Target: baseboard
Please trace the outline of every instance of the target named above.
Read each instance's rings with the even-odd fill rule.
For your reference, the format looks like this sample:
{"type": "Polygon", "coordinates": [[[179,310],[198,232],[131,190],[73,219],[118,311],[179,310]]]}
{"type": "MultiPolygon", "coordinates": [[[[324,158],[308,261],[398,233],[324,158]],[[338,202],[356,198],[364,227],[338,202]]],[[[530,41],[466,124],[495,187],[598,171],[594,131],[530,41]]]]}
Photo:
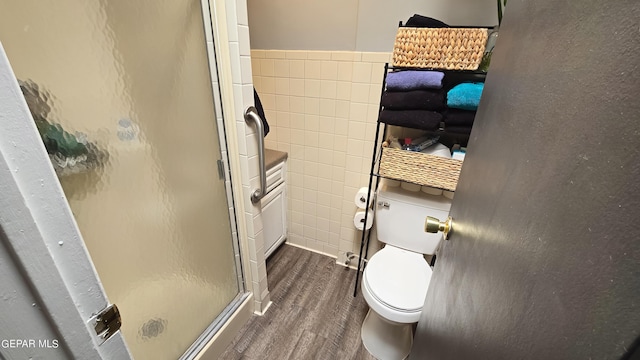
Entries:
{"type": "Polygon", "coordinates": [[[217,333],[205,346],[201,352],[195,357],[195,360],[215,360],[219,359],[229,345],[233,340],[239,331],[249,320],[253,313],[252,307],[254,300],[253,294],[250,294],[243,302],[240,306],[221,329],[217,333]]]}
{"type": "Polygon", "coordinates": [[[337,259],[337,255],[328,254],[324,252],[313,249],[303,246],[296,244],[291,243],[289,242],[285,242],[285,244],[295,247],[299,248],[312,252],[326,256],[336,259],[337,259]]]}
{"type": "Polygon", "coordinates": [[[258,316],[264,316],[269,309],[273,303],[272,301],[269,301],[262,311],[263,312],[257,311],[259,310],[254,311],[254,314],[258,316]]]}

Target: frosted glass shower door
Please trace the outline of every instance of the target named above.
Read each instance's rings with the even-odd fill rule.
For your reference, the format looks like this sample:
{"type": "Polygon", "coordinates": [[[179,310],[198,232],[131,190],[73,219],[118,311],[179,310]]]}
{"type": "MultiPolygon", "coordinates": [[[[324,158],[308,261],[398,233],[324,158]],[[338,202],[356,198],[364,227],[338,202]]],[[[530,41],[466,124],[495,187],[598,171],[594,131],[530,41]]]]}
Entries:
{"type": "Polygon", "coordinates": [[[215,110],[200,1],[110,0],[45,1],[41,0],[0,0],[0,36],[33,116],[110,301],[118,305],[122,315],[122,332],[135,359],[176,359],[184,353],[242,291],[242,278],[237,269],[237,251],[233,241],[225,179],[219,177],[220,145],[215,110]]]}

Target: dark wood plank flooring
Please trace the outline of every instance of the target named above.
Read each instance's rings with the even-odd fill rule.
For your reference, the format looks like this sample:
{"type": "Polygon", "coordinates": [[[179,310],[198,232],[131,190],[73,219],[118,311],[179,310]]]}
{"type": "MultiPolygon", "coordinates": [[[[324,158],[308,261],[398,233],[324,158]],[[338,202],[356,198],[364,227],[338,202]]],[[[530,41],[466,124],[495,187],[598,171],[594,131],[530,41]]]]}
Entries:
{"type": "Polygon", "coordinates": [[[368,309],[365,301],[360,293],[356,298],[352,297],[356,271],[335,264],[335,259],[284,244],[267,262],[267,271],[272,304],[264,316],[253,316],[232,342],[220,359],[240,360],[287,359],[319,359],[364,360],[375,359],[363,348],[360,336],[360,327],[368,309]]]}

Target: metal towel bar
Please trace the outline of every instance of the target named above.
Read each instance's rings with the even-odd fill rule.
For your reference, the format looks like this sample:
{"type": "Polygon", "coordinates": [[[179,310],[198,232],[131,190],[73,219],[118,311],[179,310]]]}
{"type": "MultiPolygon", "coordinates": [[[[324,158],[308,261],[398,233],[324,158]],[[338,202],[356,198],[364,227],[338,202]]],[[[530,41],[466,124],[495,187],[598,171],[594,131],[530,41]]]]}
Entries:
{"type": "Polygon", "coordinates": [[[256,107],[251,106],[246,109],[244,116],[245,122],[254,122],[256,129],[256,135],[258,138],[258,148],[260,187],[254,190],[251,195],[251,199],[252,203],[256,203],[266,195],[267,180],[266,179],[265,157],[264,140],[264,131],[263,122],[258,113],[256,107]]]}

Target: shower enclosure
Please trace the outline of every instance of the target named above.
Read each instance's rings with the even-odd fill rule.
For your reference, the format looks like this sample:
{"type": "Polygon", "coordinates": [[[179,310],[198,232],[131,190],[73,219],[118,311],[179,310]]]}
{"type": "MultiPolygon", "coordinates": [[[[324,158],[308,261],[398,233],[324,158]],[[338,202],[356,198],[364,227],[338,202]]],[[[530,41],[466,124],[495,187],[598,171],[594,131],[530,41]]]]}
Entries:
{"type": "Polygon", "coordinates": [[[244,291],[238,246],[232,227],[234,212],[229,179],[225,179],[225,141],[220,109],[215,109],[210,64],[203,22],[211,19],[200,0],[166,1],[86,0],[64,1],[25,0],[21,1],[0,0],[0,37],[91,256],[110,301],[119,307],[122,317],[122,332],[134,359],[173,359],[193,356],[243,297],[244,291]]]}

